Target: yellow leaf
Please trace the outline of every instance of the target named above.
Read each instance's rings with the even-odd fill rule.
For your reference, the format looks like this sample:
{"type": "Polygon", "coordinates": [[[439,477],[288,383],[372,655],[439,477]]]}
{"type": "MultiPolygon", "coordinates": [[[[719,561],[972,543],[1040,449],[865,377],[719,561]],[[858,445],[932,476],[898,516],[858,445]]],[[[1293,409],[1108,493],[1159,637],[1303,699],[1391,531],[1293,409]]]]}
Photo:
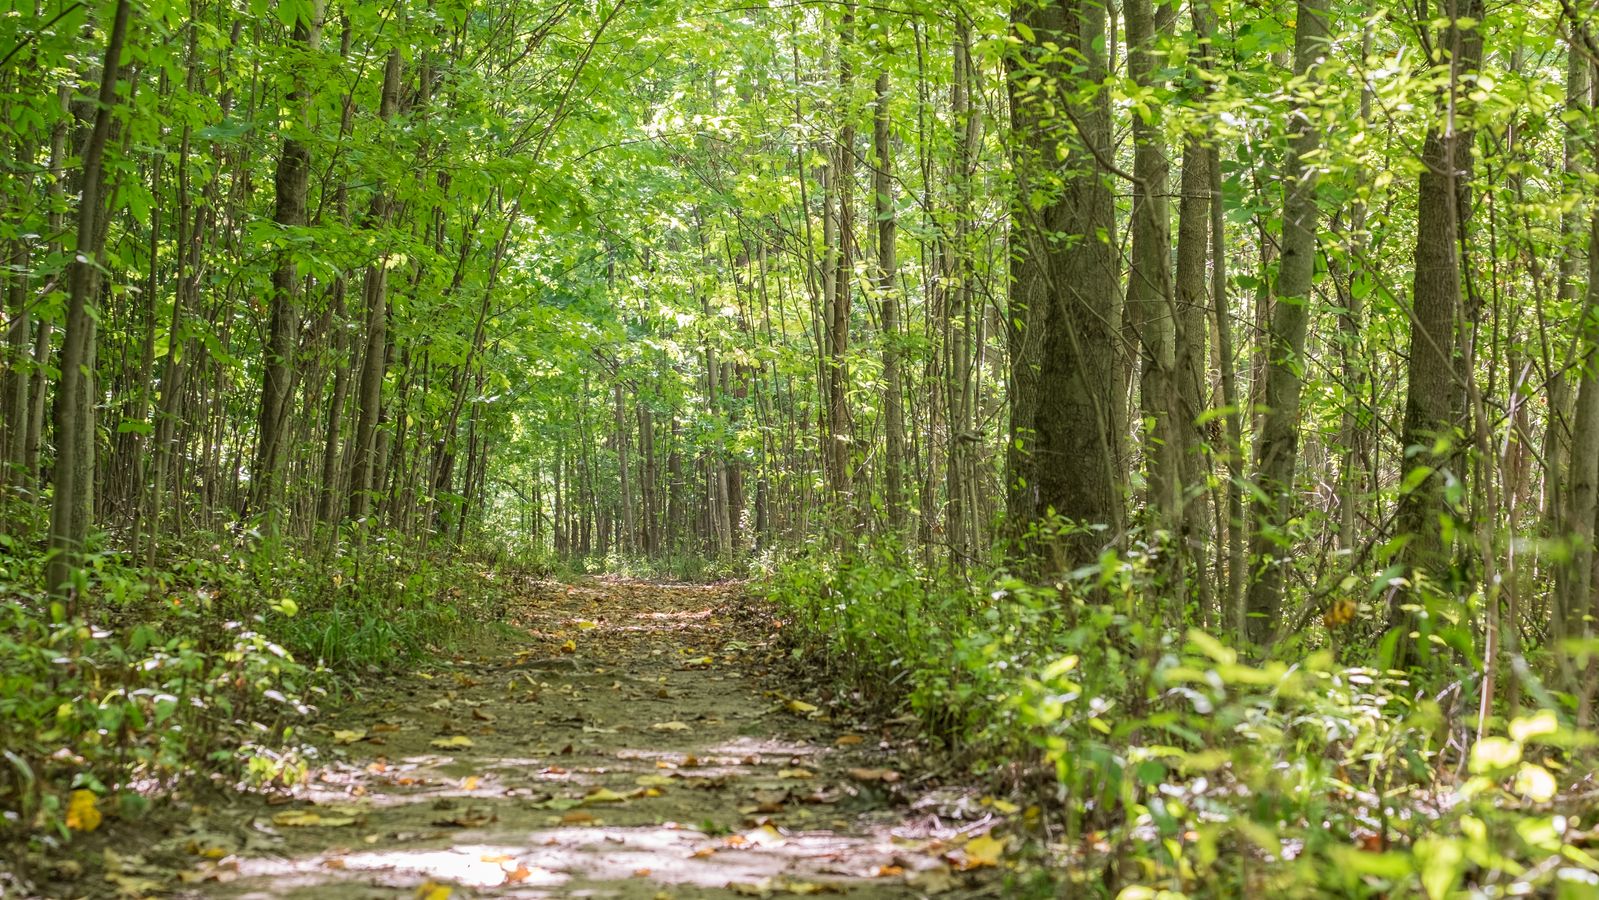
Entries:
{"type": "Polygon", "coordinates": [[[862,744],[864,740],[863,736],[852,734],[841,735],[835,742],[835,745],[839,747],[853,746],[862,744]]]}
{"type": "Polygon", "coordinates": [[[638,776],[635,780],[635,784],[645,787],[658,787],[670,785],[673,779],[668,776],[648,774],[638,776]]]}
{"type": "Polygon", "coordinates": [[[1001,799],[989,797],[985,797],[982,801],[982,805],[989,806],[1003,814],[1010,815],[1019,812],[1020,808],[1017,804],[1001,799]]]}
{"type": "Polygon", "coordinates": [[[480,776],[472,775],[464,778],[461,784],[462,789],[469,791],[476,790],[480,782],[480,776]]]}
{"type": "Polygon", "coordinates": [[[343,827],[353,824],[357,819],[353,816],[330,815],[325,817],[311,810],[289,810],[274,815],[272,820],[274,824],[284,827],[343,827]]]}
{"type": "Polygon", "coordinates": [[[464,749],[474,747],[474,742],[466,736],[457,735],[451,737],[432,740],[429,745],[438,749],[464,749]]]}
{"type": "Polygon", "coordinates": [[[625,802],[629,796],[606,788],[600,788],[583,798],[582,804],[586,806],[595,804],[625,802]]]}
{"type": "Polygon", "coordinates": [[[451,887],[428,880],[418,887],[413,896],[417,900],[450,900],[452,893],[451,887]]]}
{"type": "Polygon", "coordinates": [[[817,706],[798,700],[791,699],[785,703],[785,707],[791,712],[801,715],[807,715],[818,710],[817,706]]]}
{"type": "Polygon", "coordinates": [[[591,621],[577,621],[577,627],[581,630],[590,630],[598,627],[598,623],[591,621]]]}
{"type": "Polygon", "coordinates": [[[1002,839],[997,839],[989,833],[969,840],[964,846],[964,859],[959,866],[962,870],[997,866],[1005,850],[1006,842],[1002,839]]]}
{"type": "Polygon", "coordinates": [[[97,828],[103,819],[97,807],[97,796],[90,790],[80,789],[71,792],[66,815],[66,823],[69,829],[76,831],[91,832],[97,828]]]}
{"type": "Polygon", "coordinates": [[[563,643],[560,648],[561,652],[566,653],[575,653],[576,649],[575,640],[569,639],[563,643]]]}
{"type": "Polygon", "coordinates": [[[349,730],[336,730],[334,733],[334,743],[340,745],[347,745],[355,743],[365,739],[367,735],[366,731],[362,729],[351,729],[349,730]]]}
{"type": "Polygon", "coordinates": [[[777,776],[782,779],[809,779],[815,777],[815,773],[811,770],[799,768],[782,769],[777,776]]]}

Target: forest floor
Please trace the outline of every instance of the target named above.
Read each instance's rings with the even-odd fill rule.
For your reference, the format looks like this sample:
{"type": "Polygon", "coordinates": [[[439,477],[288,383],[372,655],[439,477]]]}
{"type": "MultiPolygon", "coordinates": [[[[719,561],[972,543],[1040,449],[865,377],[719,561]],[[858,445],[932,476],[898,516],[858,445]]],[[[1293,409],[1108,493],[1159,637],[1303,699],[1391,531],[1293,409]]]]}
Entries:
{"type": "Polygon", "coordinates": [[[364,688],[345,704],[328,703],[310,732],[322,749],[306,781],[290,793],[198,807],[170,826],[106,832],[104,888],[76,885],[71,893],[246,898],[616,897],[624,900],[844,894],[865,898],[1002,896],[1003,839],[987,834],[997,822],[992,801],[962,787],[939,786],[916,747],[908,720],[870,721],[804,699],[809,688],[777,642],[771,609],[743,598],[738,585],[689,586],[601,580],[578,586],[542,582],[523,585],[511,600],[514,631],[485,639],[460,655],[364,688]]]}

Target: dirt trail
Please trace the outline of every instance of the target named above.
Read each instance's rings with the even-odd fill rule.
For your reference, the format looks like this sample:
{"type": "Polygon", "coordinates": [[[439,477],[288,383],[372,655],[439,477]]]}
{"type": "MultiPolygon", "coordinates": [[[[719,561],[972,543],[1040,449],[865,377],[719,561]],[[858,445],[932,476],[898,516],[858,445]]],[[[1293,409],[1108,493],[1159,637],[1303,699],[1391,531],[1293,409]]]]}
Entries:
{"type": "Polygon", "coordinates": [[[893,755],[902,733],[893,726],[831,720],[803,698],[778,692],[762,674],[774,655],[766,625],[739,614],[736,588],[597,581],[583,587],[539,583],[518,594],[514,617],[527,639],[498,641],[370,693],[359,703],[327,717],[328,755],[290,802],[233,811],[214,810],[191,832],[167,836],[159,846],[191,854],[177,897],[411,898],[521,897],[703,898],[841,893],[864,898],[1002,896],[987,808],[958,791],[931,791],[893,755]]]}

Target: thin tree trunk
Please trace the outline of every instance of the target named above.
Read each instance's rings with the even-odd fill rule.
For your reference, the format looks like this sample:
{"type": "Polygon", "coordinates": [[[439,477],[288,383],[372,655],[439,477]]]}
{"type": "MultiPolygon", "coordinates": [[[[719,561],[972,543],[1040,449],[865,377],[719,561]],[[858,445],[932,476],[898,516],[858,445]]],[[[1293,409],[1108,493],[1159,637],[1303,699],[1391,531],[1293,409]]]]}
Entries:
{"type": "Polygon", "coordinates": [[[116,104],[121,57],[131,14],[130,0],[118,0],[103,62],[92,130],[82,155],[82,176],[79,194],[77,254],[69,269],[68,301],[55,414],[57,457],[54,472],[54,495],[49,534],[50,555],[46,573],[46,588],[59,594],[66,591],[78,566],[89,526],[85,509],[93,496],[92,423],[84,411],[91,408],[92,366],[95,354],[93,299],[98,287],[97,273],[103,248],[103,162],[116,104]]]}
{"type": "MultiPolygon", "coordinates": [[[[1291,518],[1296,494],[1295,475],[1299,453],[1301,400],[1317,241],[1317,167],[1306,162],[1318,149],[1319,135],[1309,109],[1314,96],[1297,100],[1290,127],[1289,150],[1285,163],[1281,255],[1267,346],[1268,355],[1263,398],[1265,407],[1257,450],[1257,478],[1260,489],[1253,508],[1254,530],[1251,541],[1252,578],[1246,599],[1247,633],[1252,642],[1269,644],[1278,630],[1286,569],[1290,564],[1293,539],[1285,531],[1291,518]]],[[[1306,81],[1305,93],[1313,90],[1313,68],[1327,51],[1327,0],[1299,0],[1296,20],[1294,62],[1295,78],[1306,81]]]]}

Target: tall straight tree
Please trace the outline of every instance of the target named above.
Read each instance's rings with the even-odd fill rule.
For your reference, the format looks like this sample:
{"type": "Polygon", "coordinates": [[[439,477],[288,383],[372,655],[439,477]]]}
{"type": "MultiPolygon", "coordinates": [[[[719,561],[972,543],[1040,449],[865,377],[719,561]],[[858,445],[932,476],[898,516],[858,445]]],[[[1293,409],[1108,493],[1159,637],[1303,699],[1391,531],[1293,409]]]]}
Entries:
{"type": "Polygon", "coordinates": [[[104,162],[117,104],[119,72],[133,5],[127,0],[118,0],[104,55],[92,128],[83,151],[79,198],[76,254],[69,268],[67,316],[60,357],[60,374],[54,411],[56,450],[53,499],[49,535],[50,558],[46,572],[47,588],[54,592],[64,592],[79,564],[90,523],[94,475],[92,445],[94,438],[91,398],[96,319],[91,300],[99,291],[99,268],[104,242],[104,162]]]}
{"type": "MultiPolygon", "coordinates": [[[[1168,184],[1170,167],[1157,104],[1136,114],[1133,124],[1134,150],[1131,256],[1128,278],[1127,314],[1138,340],[1140,406],[1147,427],[1144,452],[1152,530],[1178,528],[1183,494],[1181,413],[1177,390],[1178,321],[1173,294],[1168,184]]],[[[1128,0],[1124,5],[1129,72],[1141,89],[1152,90],[1158,78],[1160,48],[1173,20],[1170,6],[1150,0],[1128,0]]]]}
{"type": "Polygon", "coordinates": [[[1309,162],[1319,143],[1318,127],[1311,111],[1318,102],[1313,71],[1326,50],[1328,0],[1299,0],[1296,19],[1294,61],[1295,108],[1291,118],[1288,151],[1284,161],[1282,235],[1275,301],[1266,338],[1268,356],[1261,430],[1257,448],[1258,490],[1253,510],[1254,526],[1251,555],[1253,574],[1246,600],[1247,634],[1255,643],[1268,643],[1277,629],[1283,591],[1284,569],[1293,544],[1284,531],[1292,515],[1300,439],[1301,399],[1317,242],[1317,167],[1309,162]]]}
{"type": "Polygon", "coordinates": [[[1046,565],[1057,570],[1093,561],[1122,528],[1124,484],[1120,398],[1122,295],[1116,242],[1115,199],[1108,177],[1114,150],[1109,94],[1099,88],[1106,74],[1107,13],[1100,0],[1022,1],[1011,12],[1015,48],[1006,58],[1012,109],[1011,157],[1016,181],[1011,243],[1012,279],[1010,291],[1013,441],[1025,449],[1011,455],[1012,509],[1031,520],[1053,513],[1070,523],[1046,565]],[[1056,162],[1064,138],[1065,160],[1056,162]]]}
{"type": "Polygon", "coordinates": [[[1406,399],[1401,438],[1406,457],[1396,525],[1404,543],[1403,560],[1415,571],[1434,577],[1442,576],[1450,563],[1444,519],[1454,515],[1445,491],[1448,480],[1464,477],[1456,432],[1461,428],[1465,393],[1461,380],[1472,375],[1461,370],[1459,349],[1462,296],[1462,252],[1469,218],[1473,136],[1468,108],[1469,77],[1479,67],[1483,51],[1483,0],[1437,0],[1429,14],[1426,2],[1418,3],[1417,29],[1426,39],[1432,63],[1447,73],[1422,150],[1417,199],[1417,239],[1415,247],[1406,399]],[[1432,32],[1431,21],[1440,19],[1446,24],[1432,32]]]}
{"type": "MultiPolygon", "coordinates": [[[[272,519],[283,477],[290,422],[288,417],[295,380],[295,356],[298,349],[300,324],[299,277],[291,248],[280,249],[272,275],[271,310],[257,428],[257,451],[251,474],[251,509],[272,519]]],[[[307,60],[293,66],[293,87],[285,98],[291,119],[286,125],[275,176],[276,205],[273,220],[283,230],[306,226],[311,160],[309,149],[298,132],[306,127],[309,104],[305,74],[307,60]]],[[[322,14],[322,0],[294,6],[293,43],[308,56],[317,50],[322,14]]],[[[284,242],[292,245],[292,238],[285,235],[284,242]]]]}
{"type": "Polygon", "coordinates": [[[891,528],[898,535],[904,529],[908,504],[904,489],[905,433],[899,341],[900,315],[897,250],[897,223],[895,219],[890,75],[886,69],[878,73],[874,89],[873,173],[874,209],[877,226],[877,289],[880,295],[883,338],[882,360],[884,387],[884,427],[886,442],[884,450],[885,503],[891,528]]]}
{"type": "MultiPolygon", "coordinates": [[[[382,408],[383,383],[387,372],[388,343],[387,288],[387,253],[367,267],[363,291],[365,304],[365,345],[357,398],[359,411],[352,451],[351,475],[348,487],[348,517],[358,520],[366,516],[371,508],[371,498],[381,471],[378,456],[378,429],[382,408]]],[[[393,48],[387,56],[380,100],[379,118],[386,124],[398,114],[401,82],[401,57],[399,48],[393,48]]],[[[381,187],[372,198],[366,221],[370,227],[381,230],[390,215],[390,199],[381,187]]]]}

